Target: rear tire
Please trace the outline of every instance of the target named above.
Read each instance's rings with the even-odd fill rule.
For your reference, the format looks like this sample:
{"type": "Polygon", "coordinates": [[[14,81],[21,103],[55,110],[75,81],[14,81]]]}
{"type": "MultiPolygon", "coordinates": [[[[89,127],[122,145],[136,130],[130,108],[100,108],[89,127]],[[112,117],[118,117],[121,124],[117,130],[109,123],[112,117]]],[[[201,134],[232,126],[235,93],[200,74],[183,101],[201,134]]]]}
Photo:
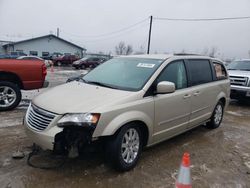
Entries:
{"type": "Polygon", "coordinates": [[[0,84],[0,111],[5,111],[14,109],[20,102],[22,97],[20,88],[15,84],[11,82],[5,81],[1,81],[0,84]]]}
{"type": "Polygon", "coordinates": [[[139,159],[142,149],[143,144],[142,143],[142,135],[141,131],[137,125],[133,124],[128,124],[123,127],[120,130],[115,136],[115,137],[107,142],[106,147],[106,157],[109,162],[111,162],[111,165],[116,169],[120,171],[126,171],[130,170],[135,167],[139,159]]]}
{"type": "Polygon", "coordinates": [[[207,123],[207,127],[211,129],[214,129],[219,127],[222,121],[224,112],[224,105],[220,100],[215,107],[214,111],[209,122],[207,123]]]}

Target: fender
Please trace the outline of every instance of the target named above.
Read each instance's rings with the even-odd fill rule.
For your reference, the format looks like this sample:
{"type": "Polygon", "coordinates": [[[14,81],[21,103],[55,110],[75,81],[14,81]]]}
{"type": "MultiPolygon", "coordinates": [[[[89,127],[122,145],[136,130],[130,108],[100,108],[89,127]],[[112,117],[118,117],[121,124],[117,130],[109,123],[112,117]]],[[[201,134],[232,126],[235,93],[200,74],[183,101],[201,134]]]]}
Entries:
{"type": "Polygon", "coordinates": [[[118,130],[124,125],[130,122],[136,121],[140,121],[142,122],[147,126],[149,134],[149,138],[148,143],[152,136],[151,136],[153,133],[153,123],[148,115],[143,112],[139,111],[129,111],[121,114],[116,117],[106,126],[105,125],[105,129],[101,131],[101,129],[99,132],[97,128],[92,137],[105,136],[110,136],[115,134],[117,130],[118,130]]]}
{"type": "Polygon", "coordinates": [[[213,109],[214,109],[216,105],[219,101],[220,100],[223,98],[225,99],[225,109],[227,107],[229,102],[228,98],[227,98],[225,93],[223,92],[221,92],[217,95],[216,102],[213,107],[213,109]]]}

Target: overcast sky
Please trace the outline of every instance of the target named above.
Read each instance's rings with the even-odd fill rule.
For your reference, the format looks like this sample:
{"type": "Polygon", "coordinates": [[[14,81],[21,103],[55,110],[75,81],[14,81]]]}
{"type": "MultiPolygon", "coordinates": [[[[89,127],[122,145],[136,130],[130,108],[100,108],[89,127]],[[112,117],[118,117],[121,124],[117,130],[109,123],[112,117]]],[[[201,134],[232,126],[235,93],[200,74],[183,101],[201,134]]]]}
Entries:
{"type": "MultiPolygon", "coordinates": [[[[114,47],[121,41],[132,45],[135,51],[139,51],[142,46],[146,51],[149,24],[149,20],[143,21],[151,15],[155,17],[184,18],[210,18],[227,17],[250,16],[250,0],[126,0],[122,1],[118,0],[0,0],[0,40],[9,40],[16,41],[24,39],[48,34],[53,32],[56,35],[56,28],[60,27],[60,37],[75,43],[86,48],[90,52],[105,52],[114,51],[114,47]],[[126,29],[121,32],[112,33],[132,25],[139,22],[141,23],[129,29],[126,29]]],[[[246,58],[250,49],[250,19],[246,20],[237,20],[206,22],[189,22],[153,20],[151,53],[158,52],[158,53],[169,52],[180,52],[183,50],[194,53],[201,53],[206,48],[216,47],[220,57],[227,58],[246,58]]]]}

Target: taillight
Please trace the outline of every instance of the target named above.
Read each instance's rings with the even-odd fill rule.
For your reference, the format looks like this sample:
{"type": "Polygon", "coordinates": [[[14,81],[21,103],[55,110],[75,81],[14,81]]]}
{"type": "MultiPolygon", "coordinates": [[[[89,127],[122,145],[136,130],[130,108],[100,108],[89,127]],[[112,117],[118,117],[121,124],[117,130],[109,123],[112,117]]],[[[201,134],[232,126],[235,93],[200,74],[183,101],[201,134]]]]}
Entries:
{"type": "Polygon", "coordinates": [[[47,75],[47,69],[44,63],[42,66],[42,75],[45,76],[47,75]]]}

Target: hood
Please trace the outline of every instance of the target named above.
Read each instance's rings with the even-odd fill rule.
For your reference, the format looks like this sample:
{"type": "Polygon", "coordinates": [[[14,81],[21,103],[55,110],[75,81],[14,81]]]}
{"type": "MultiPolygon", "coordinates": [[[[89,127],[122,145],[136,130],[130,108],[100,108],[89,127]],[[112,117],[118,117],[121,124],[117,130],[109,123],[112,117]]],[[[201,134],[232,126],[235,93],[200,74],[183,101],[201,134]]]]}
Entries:
{"type": "Polygon", "coordinates": [[[81,62],[81,60],[77,60],[72,63],[74,64],[80,64],[81,62]]]}
{"type": "Polygon", "coordinates": [[[134,92],[112,89],[84,83],[74,81],[69,83],[58,86],[48,90],[35,97],[32,102],[39,107],[51,112],[59,114],[72,113],[81,113],[90,112],[96,108],[101,107],[107,105],[111,105],[120,101],[134,94],[134,92]]]}
{"type": "Polygon", "coordinates": [[[246,77],[250,77],[250,71],[235,70],[228,70],[229,76],[237,76],[246,77]]]}

